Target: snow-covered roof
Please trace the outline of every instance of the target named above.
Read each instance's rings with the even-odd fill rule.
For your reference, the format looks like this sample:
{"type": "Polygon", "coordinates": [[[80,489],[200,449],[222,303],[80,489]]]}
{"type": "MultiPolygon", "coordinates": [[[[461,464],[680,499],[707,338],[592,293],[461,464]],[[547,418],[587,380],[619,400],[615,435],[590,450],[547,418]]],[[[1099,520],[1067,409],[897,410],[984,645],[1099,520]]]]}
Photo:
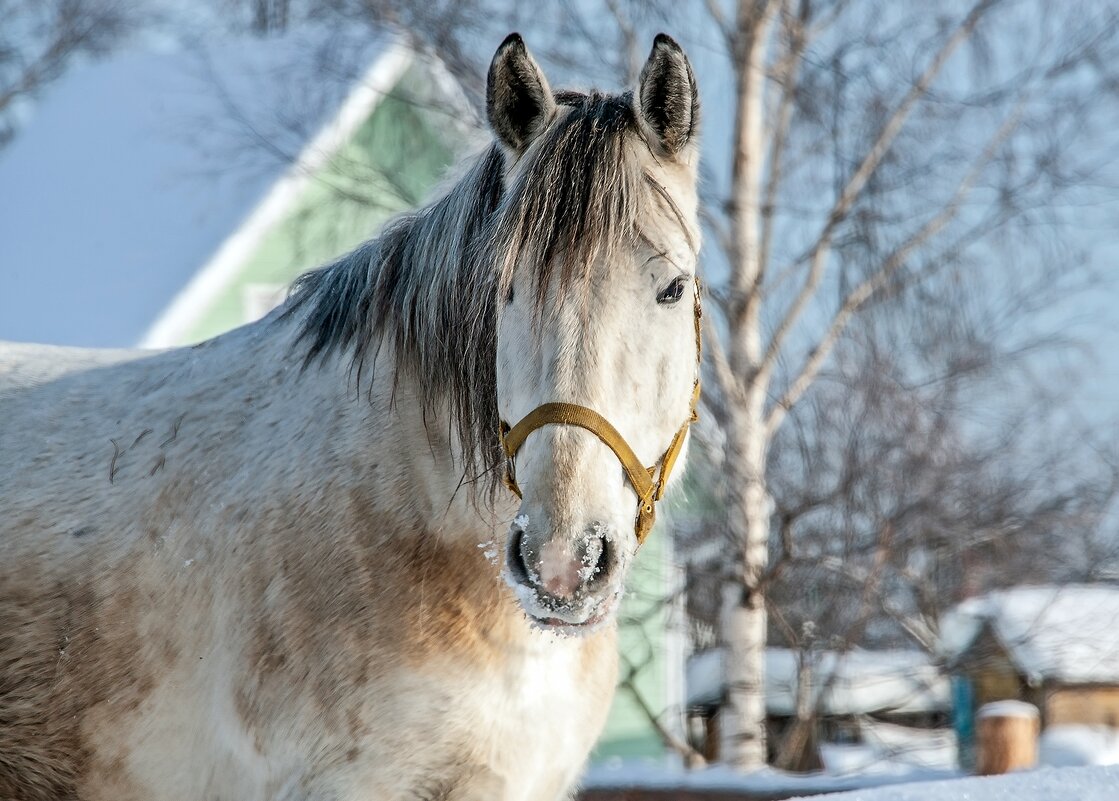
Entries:
{"type": "MultiPolygon", "coordinates": [[[[948,681],[924,653],[913,650],[893,650],[871,651],[855,649],[847,652],[824,651],[815,653],[812,667],[814,703],[819,711],[831,715],[863,714],[875,712],[914,713],[949,710],[950,692],[948,681]]],[[[783,716],[795,713],[798,673],[798,652],[783,648],[766,648],[765,686],[767,711],[773,715],[783,716]]],[[[719,648],[700,652],[689,658],[687,668],[687,696],[689,707],[717,703],[723,696],[723,670],[724,650],[719,648]]]]}
{"type": "Polygon", "coordinates": [[[980,707],[976,714],[976,719],[997,718],[1020,718],[1037,719],[1041,716],[1038,707],[1030,703],[1014,699],[1005,699],[987,703],[980,707]]]}
{"type": "Polygon", "coordinates": [[[1054,679],[1067,683],[1119,683],[1119,587],[1092,585],[1064,585],[1014,588],[967,600],[950,611],[941,621],[941,643],[946,657],[955,658],[965,654],[985,626],[989,628],[1019,670],[1031,681],[1054,679]]]}
{"type": "Polygon", "coordinates": [[[192,279],[209,270],[211,284],[223,258],[227,265],[253,243],[236,242],[235,235],[301,163],[309,169],[339,143],[337,125],[357,125],[365,118],[344,120],[348,102],[378,75],[406,67],[405,47],[391,35],[339,34],[311,28],[277,38],[236,38],[171,52],[130,52],[74,70],[52,87],[15,140],[0,155],[0,339],[105,346],[133,346],[192,279]]]}

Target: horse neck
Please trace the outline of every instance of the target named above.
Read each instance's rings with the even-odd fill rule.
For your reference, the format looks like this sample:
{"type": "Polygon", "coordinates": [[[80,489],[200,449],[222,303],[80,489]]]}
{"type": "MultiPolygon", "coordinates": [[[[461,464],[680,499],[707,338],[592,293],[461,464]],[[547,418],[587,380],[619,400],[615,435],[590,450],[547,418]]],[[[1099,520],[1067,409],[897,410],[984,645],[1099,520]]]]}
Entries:
{"type": "Polygon", "coordinates": [[[310,445],[320,469],[331,475],[330,485],[351,494],[360,492],[376,509],[379,518],[394,519],[403,530],[412,531],[422,528],[448,540],[464,539],[474,544],[491,538],[500,518],[511,519],[512,511],[488,505],[483,481],[474,483],[472,474],[465,468],[447,404],[425,402],[417,381],[405,370],[398,370],[390,336],[384,338],[373,361],[359,372],[346,354],[331,355],[304,367],[300,342],[284,349],[285,372],[295,376],[290,401],[293,417],[302,419],[308,430],[302,439],[310,445]]]}
{"type": "MultiPolygon", "coordinates": [[[[446,403],[425,403],[417,382],[406,373],[387,366],[372,377],[363,409],[359,400],[351,410],[364,423],[368,453],[382,467],[373,481],[382,489],[385,506],[398,509],[404,516],[450,539],[465,537],[476,543],[489,538],[501,518],[512,519],[512,510],[503,515],[488,502],[485,477],[476,482],[471,468],[466,468],[446,403]]],[[[391,354],[384,353],[386,366],[392,363],[391,354]]]]}

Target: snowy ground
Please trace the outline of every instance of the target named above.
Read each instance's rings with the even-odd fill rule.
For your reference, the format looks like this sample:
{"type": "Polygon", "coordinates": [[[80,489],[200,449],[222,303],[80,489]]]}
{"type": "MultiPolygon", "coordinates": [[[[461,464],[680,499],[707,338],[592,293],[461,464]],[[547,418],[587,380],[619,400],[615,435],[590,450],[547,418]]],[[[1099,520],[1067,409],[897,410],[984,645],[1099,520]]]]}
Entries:
{"type": "Polygon", "coordinates": [[[719,765],[689,772],[660,760],[606,760],[592,765],[583,778],[583,788],[653,788],[663,790],[707,790],[765,797],[786,797],[828,793],[832,795],[813,797],[854,801],[1001,801],[1119,801],[1119,732],[1109,727],[1055,726],[1046,730],[1040,738],[1040,769],[997,779],[963,777],[957,765],[955,736],[947,730],[917,730],[866,720],[862,729],[866,742],[856,745],[820,744],[825,771],[800,775],[770,768],[742,775],[719,765]]]}
{"type": "MultiPolygon", "coordinates": [[[[955,778],[960,776],[956,758],[956,740],[951,730],[917,730],[869,720],[863,721],[863,733],[868,742],[855,745],[821,744],[820,752],[826,770],[815,773],[791,773],[770,768],[744,775],[716,765],[705,769],[690,771],[655,760],[607,760],[591,765],[583,779],[584,788],[618,787],[683,788],[694,790],[736,790],[759,794],[798,794],[832,792],[900,783],[955,778]]],[[[1061,764],[1102,764],[1098,762],[1066,762],[1061,764]]]]}
{"type": "Polygon", "coordinates": [[[913,781],[914,776],[889,775],[836,777],[832,776],[795,776],[768,769],[755,773],[741,775],[719,768],[690,772],[634,773],[631,766],[629,771],[591,771],[585,778],[583,788],[635,786],[666,789],[711,790],[773,796],[779,794],[807,794],[816,801],[1119,801],[1119,766],[1068,768],[1048,768],[996,777],[942,777],[932,781],[913,781]]]}
{"type": "Polygon", "coordinates": [[[1107,727],[1066,726],[1049,728],[1042,736],[1040,744],[1041,769],[998,779],[962,777],[955,761],[955,741],[944,732],[914,732],[885,724],[874,724],[865,730],[871,742],[858,745],[821,744],[826,771],[799,775],[769,768],[743,775],[718,766],[692,771],[650,760],[610,760],[592,765],[583,779],[583,788],[630,787],[702,790],[784,797],[831,793],[822,797],[856,801],[1052,801],[1119,801],[1119,733],[1107,727]]]}
{"type": "Polygon", "coordinates": [[[802,794],[815,794],[928,780],[957,778],[959,774],[953,771],[923,770],[911,767],[894,766],[871,773],[832,775],[826,773],[796,774],[770,768],[743,774],[718,766],[691,771],[667,768],[639,761],[628,761],[622,764],[592,765],[583,778],[581,785],[584,789],[619,788],[642,788],[666,790],[704,790],[724,792],[741,792],[747,794],[792,796],[802,794]]]}
{"type": "Polygon", "coordinates": [[[874,789],[868,789],[814,797],[813,801],[925,801],[1116,801],[1119,797],[1119,767],[1092,767],[1084,768],[1043,769],[997,777],[980,777],[932,782],[913,783],[874,789]]]}
{"type": "Polygon", "coordinates": [[[1119,765],[1119,730],[1104,726],[1091,726],[1068,725],[1048,727],[1041,735],[1039,745],[1039,758],[1042,765],[1052,767],[1068,767],[1114,765],[1119,765]]]}

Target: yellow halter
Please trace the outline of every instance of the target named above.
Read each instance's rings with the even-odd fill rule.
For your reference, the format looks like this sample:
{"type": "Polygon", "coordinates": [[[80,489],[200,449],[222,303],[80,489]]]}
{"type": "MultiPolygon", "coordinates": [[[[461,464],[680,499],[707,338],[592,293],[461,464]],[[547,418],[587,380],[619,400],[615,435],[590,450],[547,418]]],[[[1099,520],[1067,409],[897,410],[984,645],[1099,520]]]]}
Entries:
{"type": "Polygon", "coordinates": [[[697,366],[689,414],[675,434],[666,451],[654,466],[645,467],[624,438],[610,422],[590,408],[571,403],[551,402],[538,406],[512,427],[501,420],[500,437],[506,457],[504,484],[520,498],[522,493],[516,479],[514,457],[532,432],[546,425],[568,425],[582,428],[596,435],[618,458],[639,500],[635,523],[635,532],[639,545],[644,542],[655,522],[655,503],[661,500],[667,487],[669,477],[682,448],[690,425],[698,420],[698,404],[700,396],[699,368],[701,357],[701,311],[699,282],[697,277],[695,285],[694,312],[697,355],[697,366]]]}

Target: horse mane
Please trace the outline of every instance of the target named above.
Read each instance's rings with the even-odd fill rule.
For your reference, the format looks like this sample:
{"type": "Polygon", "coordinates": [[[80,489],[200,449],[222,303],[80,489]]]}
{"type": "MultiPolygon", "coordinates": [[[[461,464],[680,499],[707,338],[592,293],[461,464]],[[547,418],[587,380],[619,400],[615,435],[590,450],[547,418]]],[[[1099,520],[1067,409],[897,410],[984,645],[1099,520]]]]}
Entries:
{"type": "Polygon", "coordinates": [[[465,463],[466,479],[495,491],[503,458],[498,437],[499,418],[496,389],[496,301],[511,299],[513,267],[522,261],[534,265],[534,305],[541,318],[552,282],[558,277],[560,291],[590,292],[595,261],[611,257],[635,241],[648,176],[627,143],[638,130],[630,93],[613,96],[565,92],[555,95],[562,111],[524,155],[507,187],[505,153],[493,143],[444,196],[424,208],[396,219],[377,237],[328,265],[298,278],[280,319],[301,313],[297,346],[305,346],[304,365],[335,354],[349,358],[358,378],[386,337],[392,342],[398,377],[402,372],[416,380],[426,412],[446,402],[465,463]]]}

